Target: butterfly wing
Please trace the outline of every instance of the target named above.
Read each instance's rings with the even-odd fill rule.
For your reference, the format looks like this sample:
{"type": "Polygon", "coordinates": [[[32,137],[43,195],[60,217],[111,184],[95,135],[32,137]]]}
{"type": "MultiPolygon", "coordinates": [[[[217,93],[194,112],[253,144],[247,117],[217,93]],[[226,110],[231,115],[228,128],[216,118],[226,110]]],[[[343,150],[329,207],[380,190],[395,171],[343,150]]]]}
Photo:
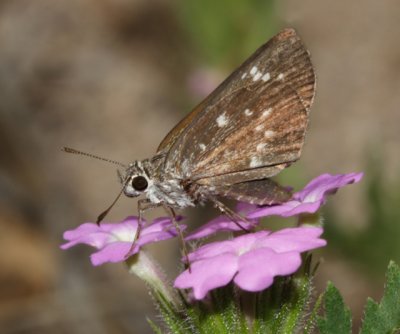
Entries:
{"type": "Polygon", "coordinates": [[[268,205],[286,202],[292,197],[291,191],[275,182],[271,179],[267,179],[247,181],[231,185],[224,185],[217,188],[215,193],[216,195],[242,202],[245,202],[258,205],[268,205]]]}
{"type": "Polygon", "coordinates": [[[201,183],[210,178],[234,176],[235,183],[252,178],[251,174],[264,178],[274,175],[287,165],[299,158],[308,121],[308,114],[315,92],[315,77],[309,54],[293,29],[285,29],[260,48],[197,107],[170,132],[160,145],[158,152],[166,151],[165,170],[185,178],[201,183]],[[244,178],[236,177],[245,174],[244,178]]]}

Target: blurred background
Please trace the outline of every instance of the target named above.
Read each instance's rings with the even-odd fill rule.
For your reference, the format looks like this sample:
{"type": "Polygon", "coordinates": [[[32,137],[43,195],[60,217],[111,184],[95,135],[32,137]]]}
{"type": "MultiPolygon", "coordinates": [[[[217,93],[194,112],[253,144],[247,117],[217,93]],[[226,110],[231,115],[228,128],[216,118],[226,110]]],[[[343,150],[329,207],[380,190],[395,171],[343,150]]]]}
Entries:
{"type": "MultiPolygon", "coordinates": [[[[64,154],[59,148],[69,146],[124,162],[150,157],[166,133],[226,76],[259,46],[284,27],[295,27],[311,52],[318,79],[317,94],[302,160],[280,176],[281,183],[294,185],[298,189],[318,174],[366,171],[363,183],[340,190],[324,209],[328,247],[320,253],[322,261],[317,277],[318,289],[323,290],[327,280],[332,280],[351,307],[357,324],[362,315],[362,307],[367,297],[380,298],[383,289],[384,271],[390,259],[400,261],[400,158],[399,153],[400,125],[400,7],[397,0],[378,1],[258,0],[239,1],[151,0],[0,0],[0,333],[150,333],[145,316],[154,317],[152,304],[142,282],[128,275],[123,265],[117,264],[93,268],[89,262],[90,248],[81,246],[64,252],[59,249],[63,231],[74,228],[86,221],[93,221],[112,201],[120,189],[114,167],[106,163],[64,154]]],[[[179,243],[174,240],[152,246],[151,251],[164,267],[172,279],[178,271],[179,243]]],[[[118,221],[137,212],[135,200],[121,199],[108,217],[109,221],[118,221]]],[[[189,225],[204,223],[215,211],[202,209],[187,211],[189,225]]]]}

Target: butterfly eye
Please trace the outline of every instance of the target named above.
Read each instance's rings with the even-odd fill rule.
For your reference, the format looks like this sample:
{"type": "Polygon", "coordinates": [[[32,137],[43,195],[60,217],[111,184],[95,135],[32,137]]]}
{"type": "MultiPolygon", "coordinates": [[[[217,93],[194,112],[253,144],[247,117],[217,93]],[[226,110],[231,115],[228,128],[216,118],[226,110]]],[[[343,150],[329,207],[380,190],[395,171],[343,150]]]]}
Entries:
{"type": "Polygon", "coordinates": [[[139,175],[134,177],[131,182],[132,187],[137,191],[143,191],[148,187],[148,183],[146,178],[142,176],[139,175]]]}

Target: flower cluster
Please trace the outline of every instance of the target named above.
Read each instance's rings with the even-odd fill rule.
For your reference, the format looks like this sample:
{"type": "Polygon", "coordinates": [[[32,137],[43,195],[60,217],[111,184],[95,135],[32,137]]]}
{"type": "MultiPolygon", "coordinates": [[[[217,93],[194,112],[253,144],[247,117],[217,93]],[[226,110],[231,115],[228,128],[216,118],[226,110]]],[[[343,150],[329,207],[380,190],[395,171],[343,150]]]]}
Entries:
{"type": "Polygon", "coordinates": [[[300,253],[327,245],[326,241],[319,238],[323,231],[320,227],[299,227],[283,229],[277,232],[263,231],[243,235],[227,241],[210,243],[198,249],[189,255],[191,267],[178,276],[174,283],[176,288],[193,288],[195,299],[203,299],[209,290],[227,285],[231,281],[245,291],[261,291],[270,286],[273,282],[274,277],[292,274],[300,267],[301,263],[300,253]]]}
{"type": "MultiPolygon", "coordinates": [[[[274,232],[262,230],[257,232],[244,234],[228,240],[205,244],[188,255],[190,269],[185,270],[176,278],[174,286],[181,289],[192,288],[195,299],[203,299],[210,290],[227,285],[232,281],[240,288],[247,291],[260,291],[265,289],[273,283],[274,277],[293,274],[301,265],[301,253],[325,246],[327,242],[320,237],[324,230],[319,226],[300,226],[292,228],[287,228],[274,232]]],[[[92,265],[98,265],[108,262],[118,262],[126,260],[127,254],[131,255],[137,253],[144,245],[175,237],[178,233],[169,218],[159,218],[143,228],[138,239],[132,244],[138,225],[138,217],[129,217],[119,224],[104,224],[98,225],[90,223],[85,223],[74,230],[65,232],[64,237],[68,242],[60,247],[66,249],[82,242],[98,249],[91,256],[92,265]]],[[[324,174],[314,179],[300,191],[293,194],[292,199],[282,204],[258,207],[253,205],[241,204],[237,210],[252,224],[256,225],[260,218],[275,215],[284,217],[295,216],[305,213],[314,213],[326,202],[327,196],[334,193],[343,186],[360,181],[363,173],[351,173],[338,175],[324,174]]],[[[220,216],[201,227],[187,236],[186,240],[200,239],[221,231],[240,231],[239,227],[227,217],[220,216]]],[[[241,222],[242,226],[247,227],[245,222],[241,222]]]]}
{"type": "MultiPolygon", "coordinates": [[[[84,223],[74,230],[66,231],[63,236],[68,242],[60,246],[65,250],[77,244],[86,244],[99,250],[90,256],[91,261],[94,266],[100,265],[109,262],[120,262],[126,260],[127,255],[133,255],[139,252],[142,247],[147,244],[169,239],[176,236],[177,232],[169,217],[162,217],[157,219],[153,222],[142,229],[139,238],[133,243],[138,226],[138,218],[130,216],[120,223],[112,224],[103,223],[99,225],[92,223],[84,223]]],[[[186,226],[180,225],[183,229],[186,226]]]]}

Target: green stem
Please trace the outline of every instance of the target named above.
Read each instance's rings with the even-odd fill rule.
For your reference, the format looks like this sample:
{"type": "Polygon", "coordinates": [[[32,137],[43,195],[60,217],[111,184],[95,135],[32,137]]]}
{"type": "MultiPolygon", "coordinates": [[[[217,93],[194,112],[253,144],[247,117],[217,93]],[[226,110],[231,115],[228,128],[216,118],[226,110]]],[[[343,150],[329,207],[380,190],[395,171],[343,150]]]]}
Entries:
{"type": "Polygon", "coordinates": [[[180,299],[177,293],[173,289],[166,276],[157,262],[145,251],[141,250],[140,252],[130,257],[126,261],[126,265],[127,263],[129,273],[136,275],[138,277],[144,281],[149,285],[151,289],[160,294],[178,309],[181,307],[180,299]]]}

